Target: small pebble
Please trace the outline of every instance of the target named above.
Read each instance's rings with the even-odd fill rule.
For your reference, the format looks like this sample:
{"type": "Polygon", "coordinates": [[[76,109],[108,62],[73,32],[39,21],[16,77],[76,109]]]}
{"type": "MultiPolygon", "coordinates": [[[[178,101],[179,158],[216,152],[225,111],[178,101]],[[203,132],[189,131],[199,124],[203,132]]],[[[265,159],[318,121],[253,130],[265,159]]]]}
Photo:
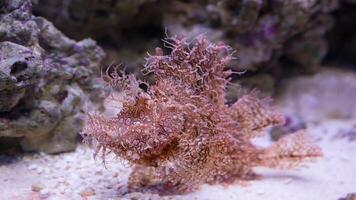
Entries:
{"type": "Polygon", "coordinates": [[[64,177],[58,177],[57,179],[58,183],[61,183],[66,181],[64,177]]]}
{"type": "Polygon", "coordinates": [[[46,157],[48,155],[46,153],[42,152],[41,152],[38,154],[42,157],[46,157]]]}
{"type": "Polygon", "coordinates": [[[31,187],[32,191],[36,192],[40,192],[44,187],[44,185],[39,183],[35,183],[34,185],[33,183],[31,187]]]}
{"type": "Polygon", "coordinates": [[[44,171],[45,174],[52,174],[52,170],[49,168],[45,168],[44,171]]]}
{"type": "Polygon", "coordinates": [[[87,177],[87,175],[81,174],[78,176],[82,179],[86,179],[87,177]]]}
{"type": "Polygon", "coordinates": [[[63,185],[68,186],[71,184],[69,182],[65,180],[66,181],[61,182],[63,185]]]}
{"type": "Polygon", "coordinates": [[[43,198],[48,198],[50,196],[50,192],[49,189],[45,188],[46,189],[42,189],[40,192],[40,197],[43,198]]]}
{"type": "Polygon", "coordinates": [[[66,190],[66,186],[65,188],[63,185],[57,188],[57,189],[59,193],[64,194],[65,194],[66,190]]]}
{"type": "Polygon", "coordinates": [[[39,167],[35,170],[37,173],[38,174],[42,174],[44,170],[42,169],[44,168],[39,167]]]}
{"type": "Polygon", "coordinates": [[[112,189],[113,187],[113,185],[112,184],[108,184],[104,187],[107,189],[112,189]]]}
{"type": "Polygon", "coordinates": [[[36,165],[32,164],[28,166],[28,169],[31,170],[35,170],[39,167],[36,165]]]}
{"type": "Polygon", "coordinates": [[[69,178],[71,179],[69,180],[78,180],[80,177],[76,174],[71,174],[69,178]]]}
{"type": "Polygon", "coordinates": [[[97,175],[102,175],[104,173],[100,170],[99,170],[94,173],[97,175]]]}
{"type": "Polygon", "coordinates": [[[86,197],[95,195],[95,191],[92,187],[88,187],[86,188],[82,191],[81,191],[80,195],[83,197],[86,197]]]}

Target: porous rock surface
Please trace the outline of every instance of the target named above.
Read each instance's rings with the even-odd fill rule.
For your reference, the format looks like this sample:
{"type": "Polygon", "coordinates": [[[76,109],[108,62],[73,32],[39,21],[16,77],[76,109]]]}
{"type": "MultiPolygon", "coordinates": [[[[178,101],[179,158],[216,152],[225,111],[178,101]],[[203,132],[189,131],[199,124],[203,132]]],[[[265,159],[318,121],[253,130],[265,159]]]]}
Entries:
{"type": "Polygon", "coordinates": [[[43,18],[32,15],[32,4],[30,0],[6,0],[0,2],[0,141],[5,138],[16,138],[25,151],[43,151],[49,153],[56,153],[73,150],[76,145],[76,137],[82,126],[86,108],[100,108],[105,94],[102,83],[95,78],[100,69],[99,65],[105,55],[102,49],[96,45],[95,41],[87,39],[77,42],[67,37],[62,33],[50,22],[43,18]]]}
{"type": "Polygon", "coordinates": [[[224,0],[218,1],[196,0],[142,0],[138,1],[120,0],[105,1],[97,0],[65,0],[61,1],[49,0],[38,0],[34,10],[40,15],[48,17],[65,32],[74,37],[79,37],[83,35],[89,35],[99,39],[103,39],[118,47],[119,55],[124,55],[127,50],[131,52],[132,60],[127,60],[127,65],[134,63],[146,52],[145,46],[155,47],[164,36],[165,32],[172,35],[181,34],[193,38],[200,34],[206,34],[213,41],[224,41],[238,51],[239,62],[235,67],[252,70],[271,68],[278,66],[286,61],[291,64],[296,65],[297,69],[302,68],[306,71],[314,71],[327,52],[327,42],[323,36],[333,25],[334,20],[331,13],[339,7],[340,0],[256,0],[224,0]]]}
{"type": "Polygon", "coordinates": [[[51,0],[35,0],[34,11],[37,15],[46,17],[52,21],[64,32],[74,38],[89,36],[97,39],[109,55],[108,64],[113,62],[123,63],[130,72],[134,72],[139,78],[141,75],[140,70],[147,52],[152,52],[156,46],[162,46],[161,38],[166,36],[183,35],[191,40],[199,35],[203,34],[214,42],[223,41],[237,51],[234,55],[237,59],[232,61],[230,67],[236,71],[243,72],[248,71],[242,76],[235,76],[244,88],[257,88],[268,96],[274,95],[278,81],[291,76],[314,73],[318,71],[323,61],[332,61],[340,57],[343,52],[347,52],[352,61],[355,57],[353,33],[353,14],[356,7],[353,0],[221,0],[217,1],[209,0],[141,0],[137,1],[123,0],[65,0],[61,1],[51,0]]]}

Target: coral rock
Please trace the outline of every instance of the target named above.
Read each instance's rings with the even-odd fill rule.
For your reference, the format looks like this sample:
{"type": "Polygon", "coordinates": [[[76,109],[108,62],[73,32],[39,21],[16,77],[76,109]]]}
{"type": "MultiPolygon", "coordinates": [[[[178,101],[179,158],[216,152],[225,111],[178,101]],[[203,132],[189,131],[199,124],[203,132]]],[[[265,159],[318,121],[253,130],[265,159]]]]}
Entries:
{"type": "Polygon", "coordinates": [[[20,1],[6,0],[1,2],[0,21],[0,140],[5,137],[17,138],[23,149],[29,151],[43,151],[49,153],[56,153],[73,150],[76,145],[76,138],[83,124],[85,106],[92,104],[92,108],[99,108],[105,96],[105,91],[101,89],[104,85],[94,79],[99,72],[99,65],[105,54],[92,39],[87,39],[77,42],[68,38],[53,26],[52,23],[41,17],[34,17],[31,12],[32,6],[30,0],[20,1]]]}

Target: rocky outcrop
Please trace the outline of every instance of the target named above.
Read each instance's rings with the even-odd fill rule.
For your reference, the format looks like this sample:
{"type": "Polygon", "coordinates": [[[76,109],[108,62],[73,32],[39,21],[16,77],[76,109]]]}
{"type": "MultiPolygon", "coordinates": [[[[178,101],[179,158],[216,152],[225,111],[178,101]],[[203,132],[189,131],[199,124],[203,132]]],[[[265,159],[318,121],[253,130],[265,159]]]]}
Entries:
{"type": "Polygon", "coordinates": [[[140,70],[147,52],[153,52],[155,46],[163,46],[161,40],[167,35],[185,35],[190,41],[202,33],[212,41],[222,41],[236,49],[235,60],[228,66],[239,72],[248,72],[241,76],[235,76],[233,81],[237,80],[244,87],[256,87],[268,95],[274,95],[277,82],[287,77],[316,73],[325,59],[329,63],[340,57],[341,52],[348,52],[349,58],[355,58],[355,44],[352,32],[355,5],[353,0],[226,0],[215,1],[197,0],[142,0],[138,1],[120,0],[103,1],[99,0],[37,0],[33,10],[37,15],[47,17],[52,21],[64,32],[75,38],[90,36],[98,40],[109,54],[108,64],[115,62],[124,64],[127,70],[142,78],[140,70]]]}
{"type": "Polygon", "coordinates": [[[217,1],[195,0],[175,0],[171,1],[159,0],[142,0],[138,1],[120,0],[105,1],[93,0],[38,0],[35,9],[36,13],[52,20],[65,32],[74,37],[89,35],[118,47],[119,56],[130,50],[133,60],[125,60],[126,65],[133,66],[141,56],[132,56],[136,54],[144,54],[147,50],[143,46],[148,46],[152,48],[157,45],[166,32],[172,35],[181,34],[193,38],[203,33],[213,41],[224,41],[238,51],[239,62],[233,65],[235,69],[264,70],[278,66],[288,71],[284,64],[295,65],[295,68],[310,72],[314,71],[327,52],[328,46],[324,35],[333,25],[334,20],[331,13],[338,8],[340,0],[274,0],[270,1],[262,0],[225,0],[217,1]]]}
{"type": "Polygon", "coordinates": [[[32,5],[30,0],[5,0],[0,3],[0,134],[0,141],[4,138],[17,138],[23,149],[27,151],[43,151],[49,153],[56,153],[73,150],[76,145],[77,134],[81,130],[84,117],[84,111],[88,108],[95,109],[100,107],[105,94],[102,89],[103,85],[96,77],[99,72],[101,62],[105,55],[102,49],[96,45],[96,42],[88,38],[78,42],[67,37],[54,27],[52,23],[41,17],[32,16],[32,5]]]}

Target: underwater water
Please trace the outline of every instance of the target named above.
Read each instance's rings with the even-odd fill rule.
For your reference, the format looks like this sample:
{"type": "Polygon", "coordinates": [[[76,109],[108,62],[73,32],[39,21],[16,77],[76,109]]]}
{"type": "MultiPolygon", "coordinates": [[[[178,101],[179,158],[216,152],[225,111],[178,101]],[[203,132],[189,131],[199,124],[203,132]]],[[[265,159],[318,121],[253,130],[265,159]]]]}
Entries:
{"type": "Polygon", "coordinates": [[[351,0],[319,1],[299,0],[274,1],[254,0],[234,1],[230,0],[210,1],[176,0],[172,1],[154,0],[131,1],[107,0],[5,0],[0,2],[0,200],[55,200],[88,199],[92,200],[123,199],[136,200],[147,199],[218,200],[222,199],[275,200],[281,199],[294,200],[356,200],[356,31],[353,20],[356,12],[356,3],[351,0]]]}

